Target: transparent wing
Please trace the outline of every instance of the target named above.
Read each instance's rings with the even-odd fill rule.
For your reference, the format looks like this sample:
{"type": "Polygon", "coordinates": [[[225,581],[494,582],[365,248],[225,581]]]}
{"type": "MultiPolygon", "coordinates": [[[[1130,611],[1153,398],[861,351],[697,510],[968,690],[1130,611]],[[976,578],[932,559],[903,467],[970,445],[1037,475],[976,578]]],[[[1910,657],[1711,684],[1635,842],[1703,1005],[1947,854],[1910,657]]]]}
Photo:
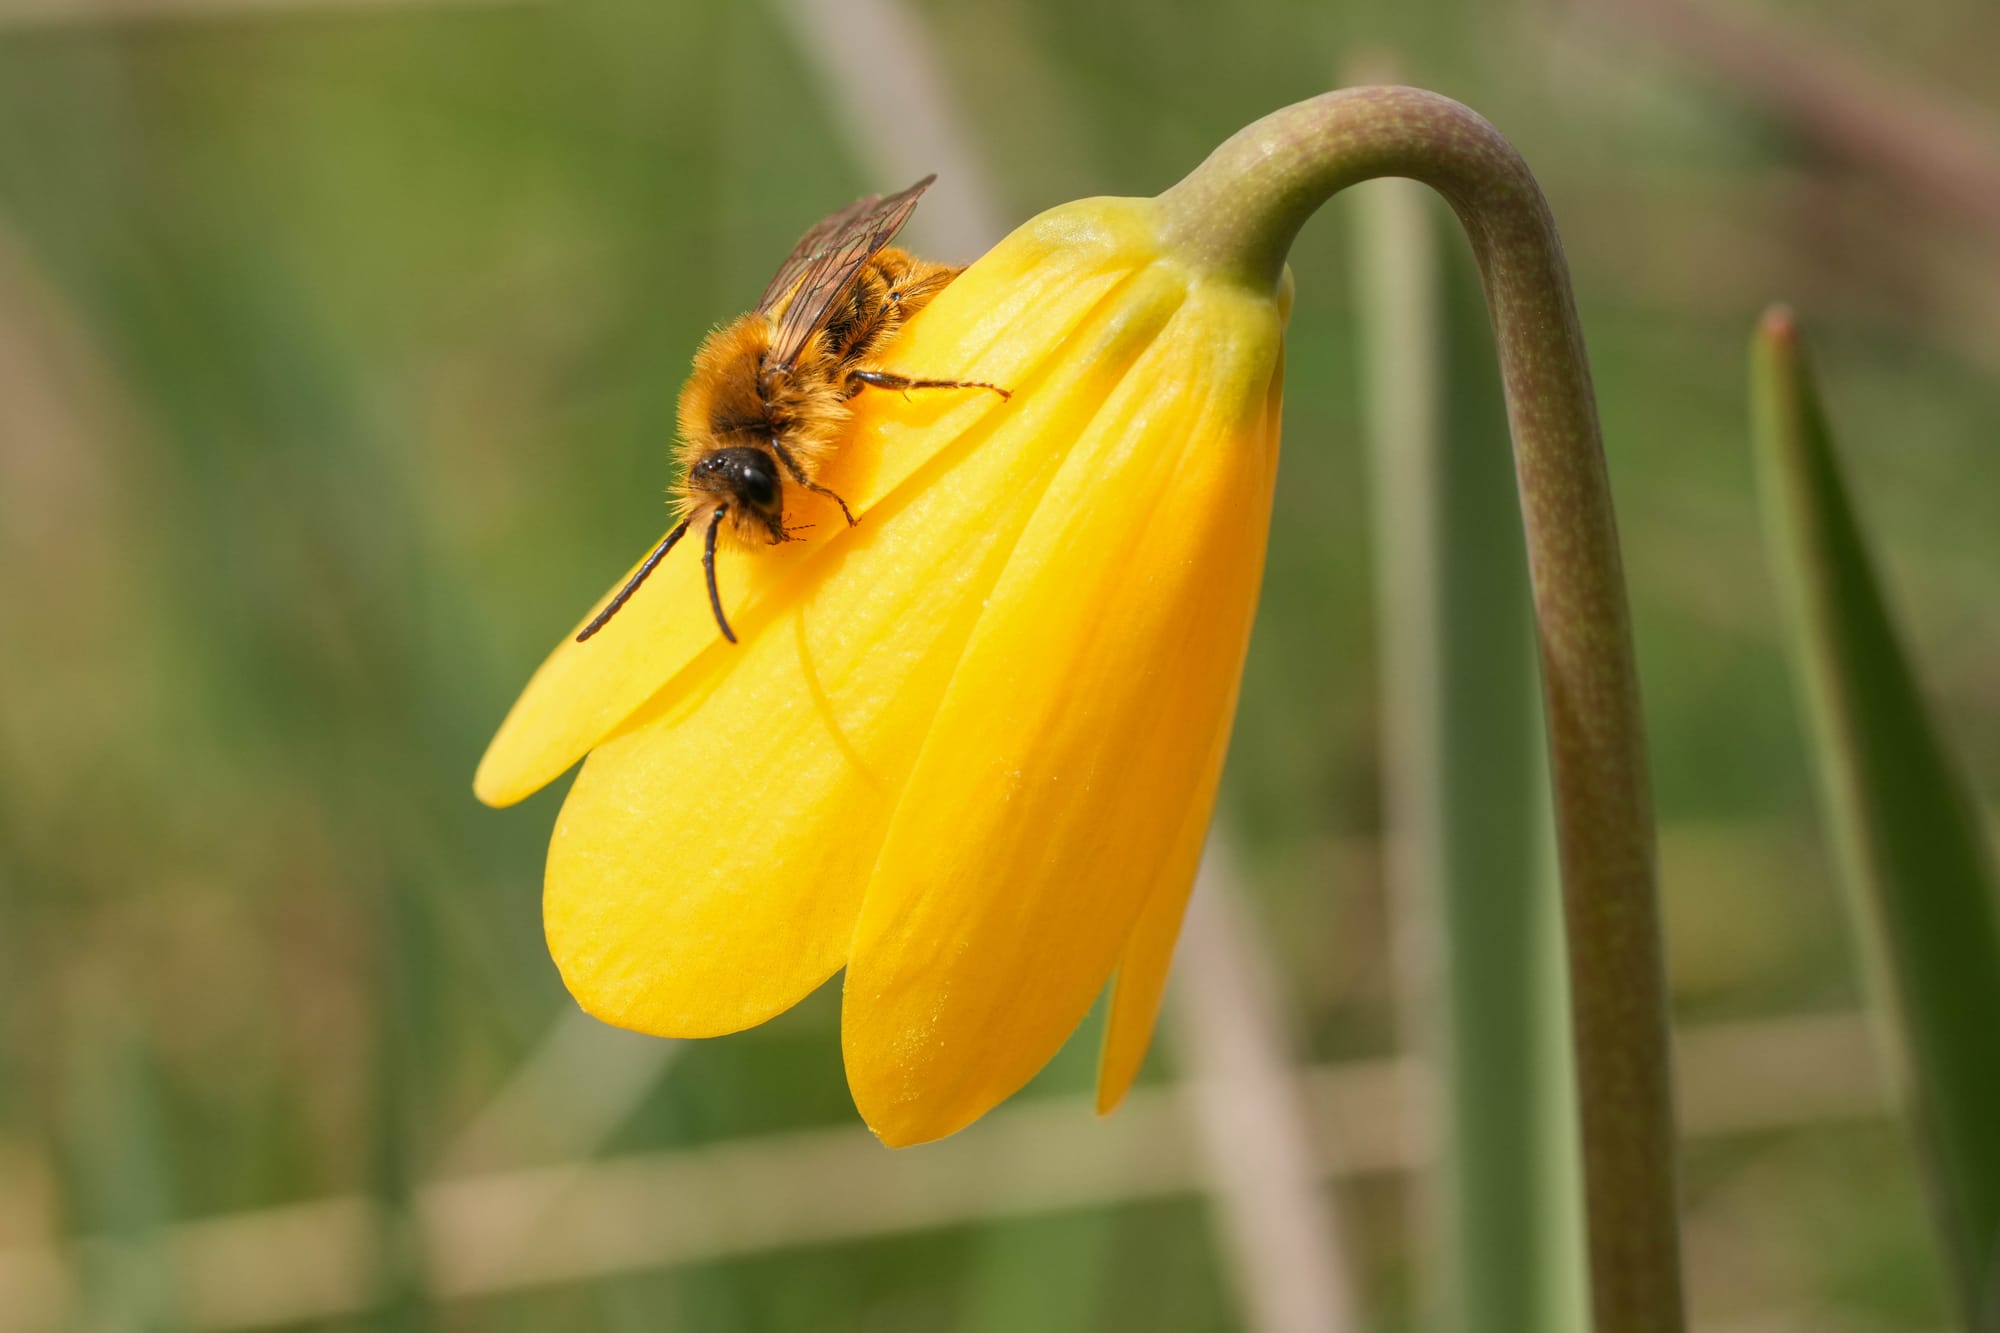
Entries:
{"type": "Polygon", "coordinates": [[[778,309],[772,347],[773,366],[790,368],[812,335],[824,325],[831,310],[866,263],[892,240],[913,211],[920,196],[936,179],[931,174],[904,190],[888,196],[868,196],[830,216],[809,230],[775,275],[754,310],[767,315],[778,309]]]}
{"type": "Polygon", "coordinates": [[[754,308],[757,313],[770,313],[792,289],[814,261],[824,254],[836,237],[845,231],[859,218],[882,204],[882,195],[870,195],[856,201],[814,225],[804,235],[770,281],[754,308]]]}

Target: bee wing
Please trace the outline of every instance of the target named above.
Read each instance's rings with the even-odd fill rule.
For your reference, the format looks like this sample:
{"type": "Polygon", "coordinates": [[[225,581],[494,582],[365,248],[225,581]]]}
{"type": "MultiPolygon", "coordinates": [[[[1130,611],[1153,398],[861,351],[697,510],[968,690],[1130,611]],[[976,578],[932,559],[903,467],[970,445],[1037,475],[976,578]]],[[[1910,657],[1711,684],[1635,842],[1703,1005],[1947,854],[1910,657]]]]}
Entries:
{"type": "Polygon", "coordinates": [[[811,264],[829,248],[833,238],[852,225],[855,220],[882,203],[882,195],[870,195],[856,201],[819,222],[807,231],[775,274],[754,308],[759,313],[771,312],[796,285],[811,264]]]}
{"type": "Polygon", "coordinates": [[[893,239],[916,206],[917,200],[936,178],[933,174],[890,196],[867,196],[810,228],[776,274],[754,309],[767,315],[780,306],[771,351],[773,366],[790,368],[813,334],[823,327],[832,308],[867,262],[893,239]]]}

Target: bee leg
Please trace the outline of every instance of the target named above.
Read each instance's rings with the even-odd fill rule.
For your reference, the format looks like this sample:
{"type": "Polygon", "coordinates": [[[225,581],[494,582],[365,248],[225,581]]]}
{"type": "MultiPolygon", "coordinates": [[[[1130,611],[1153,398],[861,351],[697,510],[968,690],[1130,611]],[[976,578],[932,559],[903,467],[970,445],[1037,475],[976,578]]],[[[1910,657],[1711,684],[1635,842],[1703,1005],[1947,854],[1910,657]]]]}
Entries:
{"type": "Polygon", "coordinates": [[[831,498],[840,508],[849,526],[855,526],[857,522],[843,499],[835,492],[811,479],[784,445],[773,438],[770,446],[798,484],[811,491],[831,498]]]}
{"type": "MultiPolygon", "coordinates": [[[[575,641],[580,643],[592,637],[613,617],[638,589],[658,564],[688,530],[689,520],[682,520],[654,550],[624,586],[597,616],[576,635],[575,641]]],[[[713,543],[713,534],[711,529],[711,548],[713,543]]]]}
{"type": "Polygon", "coordinates": [[[1011,391],[986,382],[933,379],[915,379],[891,372],[865,369],[850,371],[847,376],[844,398],[854,398],[863,388],[870,387],[898,390],[907,395],[911,389],[987,389],[998,394],[1004,399],[1011,399],[1011,391]]]}
{"type": "Polygon", "coordinates": [[[715,555],[720,525],[729,508],[725,505],[717,505],[708,527],[705,540],[704,563],[708,590],[714,617],[725,639],[732,644],[738,642],[724,615],[716,579],[715,566],[715,555]]]}

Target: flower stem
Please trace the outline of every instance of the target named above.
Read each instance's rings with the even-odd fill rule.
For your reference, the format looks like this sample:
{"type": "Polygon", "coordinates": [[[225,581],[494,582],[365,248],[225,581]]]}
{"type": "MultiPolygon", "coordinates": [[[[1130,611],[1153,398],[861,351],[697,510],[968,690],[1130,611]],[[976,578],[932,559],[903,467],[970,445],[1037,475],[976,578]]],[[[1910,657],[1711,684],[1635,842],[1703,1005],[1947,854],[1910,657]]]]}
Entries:
{"type": "Polygon", "coordinates": [[[1542,194],[1519,154],[1479,115],[1441,95],[1382,86],[1329,93],[1278,111],[1238,133],[1162,197],[1171,244],[1183,255],[1258,286],[1276,286],[1298,228],[1333,194],[1360,181],[1387,176],[1412,177],[1443,194],[1467,232],[1482,274],[1504,382],[1536,606],[1572,998],[1593,1317],[1596,1333],[1678,1333],[1683,1327],[1676,1217],[1675,1142],[1653,828],[1629,616],[1596,408],[1561,245],[1542,194]]]}

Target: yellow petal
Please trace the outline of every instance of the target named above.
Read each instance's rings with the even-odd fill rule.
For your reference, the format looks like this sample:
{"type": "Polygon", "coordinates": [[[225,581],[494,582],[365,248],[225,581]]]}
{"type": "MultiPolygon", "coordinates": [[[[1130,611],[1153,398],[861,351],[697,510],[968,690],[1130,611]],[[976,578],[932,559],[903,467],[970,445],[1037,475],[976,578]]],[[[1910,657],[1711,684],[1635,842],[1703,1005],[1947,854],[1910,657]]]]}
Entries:
{"type": "MultiPolygon", "coordinates": [[[[1217,725],[1204,778],[1194,794],[1160,881],[1147,891],[1144,906],[1118,961],[1100,1054],[1096,1109],[1107,1115],[1124,1100],[1140,1070],[1154,1030],[1174,952],[1212,818],[1215,796],[1233,725],[1236,701],[1234,692],[1217,725]]],[[[1265,406],[1265,430],[1274,444],[1268,456],[1275,470],[1283,392],[1283,349],[1265,406]]],[[[1289,280],[1279,302],[1281,324],[1289,308],[1289,280]]],[[[1242,632],[1247,635],[1253,605],[1245,605],[1242,632]]]]}
{"type": "Polygon", "coordinates": [[[1104,380],[1131,366],[1181,302],[1179,285],[1139,273],[1077,322],[1074,334],[1095,356],[1052,356],[1024,369],[1013,407],[930,452],[931,461],[913,484],[876,503],[866,520],[797,561],[769,616],[740,618],[741,644],[715,650],[590,756],[567,800],[551,846],[543,905],[550,949],[578,1002],[606,1021],[662,1035],[709,1036],[762,1022],[799,1000],[844,963],[865,884],[891,814],[975,621],[1064,454],[1052,444],[1098,407],[1104,380]]]}
{"type": "MultiPolygon", "coordinates": [[[[1020,386],[1052,350],[1064,347],[1081,319],[1130,276],[1138,262],[1132,237],[1151,224],[1147,201],[1116,201],[1105,207],[1070,205],[1030,222],[970,268],[912,321],[889,357],[894,369],[1020,386]]],[[[709,611],[698,541],[688,540],[671,552],[637,594],[600,633],[580,645],[568,634],[535,674],[495,736],[475,775],[474,791],[482,801],[495,806],[518,802],[561,774],[704,656],[726,653],[709,611]]],[[[857,399],[853,434],[824,477],[860,517],[900,487],[944,445],[1010,408],[989,392],[912,394],[870,393],[857,399]]],[[[724,549],[718,556],[718,576],[733,625],[741,631],[770,616],[826,542],[815,540],[751,552],[724,549]]],[[[832,512],[815,513],[819,532],[837,535],[842,521],[832,512]]],[[[621,578],[576,625],[581,629],[625,582],[621,578]]]]}
{"type": "MultiPolygon", "coordinates": [[[[1143,905],[1119,956],[1100,1054],[1096,1108],[1099,1114],[1108,1114],[1122,1102],[1135,1080],[1150,1045],[1187,904],[1196,877],[1213,812],[1215,794],[1227,745],[1230,717],[1225,717],[1212,745],[1206,771],[1189,804],[1157,882],[1144,892],[1143,905]]],[[[1234,715],[1233,695],[1227,713],[1234,715]]]]}
{"type": "Polygon", "coordinates": [[[1152,888],[1165,878],[1240,673],[1269,515],[1272,436],[1264,409],[1280,336],[1273,302],[1185,275],[1190,299],[1071,447],[969,640],[891,824],[859,915],[845,989],[842,1032],[851,1091],[866,1121],[889,1144],[921,1142],[956,1131],[1019,1087],[1055,1052],[1104,984],[1152,888]]]}

